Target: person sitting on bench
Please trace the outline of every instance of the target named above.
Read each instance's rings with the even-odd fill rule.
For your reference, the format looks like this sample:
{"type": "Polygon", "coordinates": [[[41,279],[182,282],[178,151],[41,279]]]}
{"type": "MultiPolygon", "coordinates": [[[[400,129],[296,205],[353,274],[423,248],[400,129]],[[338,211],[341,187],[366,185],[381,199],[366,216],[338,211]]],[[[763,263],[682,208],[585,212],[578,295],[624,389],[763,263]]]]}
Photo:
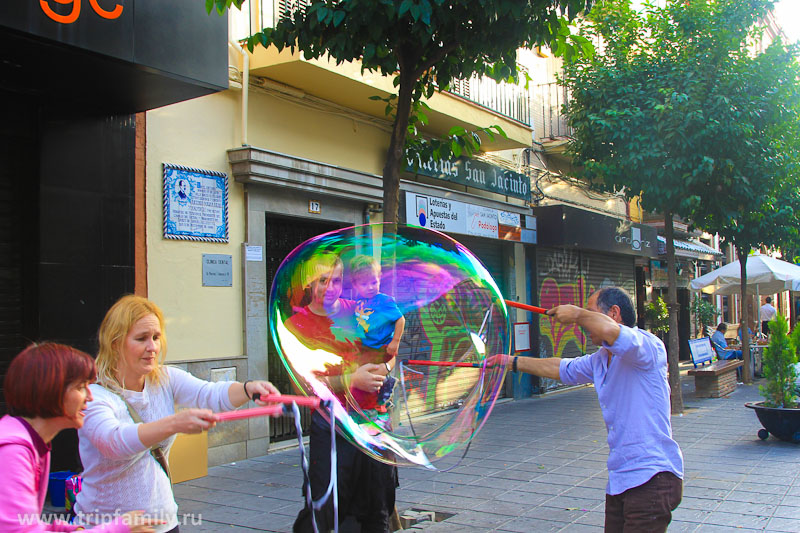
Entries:
{"type": "Polygon", "coordinates": [[[717,327],[716,331],[712,334],[711,339],[720,361],[727,360],[743,359],[742,350],[727,349],[727,341],[725,337],[728,327],[727,323],[721,322],[717,327]]]}

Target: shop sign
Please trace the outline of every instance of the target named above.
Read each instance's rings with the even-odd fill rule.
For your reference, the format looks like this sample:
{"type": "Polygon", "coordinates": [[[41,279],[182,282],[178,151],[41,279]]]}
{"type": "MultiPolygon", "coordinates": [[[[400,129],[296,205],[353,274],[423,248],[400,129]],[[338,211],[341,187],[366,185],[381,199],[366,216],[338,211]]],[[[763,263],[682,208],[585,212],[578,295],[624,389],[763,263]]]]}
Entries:
{"type": "Polygon", "coordinates": [[[464,157],[453,159],[433,159],[423,162],[417,158],[417,168],[414,167],[414,159],[407,159],[406,171],[427,176],[516,198],[531,202],[530,183],[528,176],[494,165],[485,162],[464,157]]]}
{"type": "MultiPolygon", "coordinates": [[[[56,12],[51,6],[48,0],[40,0],[39,3],[41,8],[45,15],[57,23],[66,24],[71,24],[77,20],[81,13],[81,0],[55,0],[60,4],[71,4],[70,11],[63,14],[56,12]]],[[[103,19],[112,20],[120,17],[123,11],[123,6],[120,4],[115,4],[113,9],[107,11],[98,5],[98,0],[88,0],[89,5],[93,11],[103,19]]]]}
{"type": "Polygon", "coordinates": [[[534,213],[538,219],[538,243],[547,246],[562,246],[647,257],[658,257],[656,230],[649,226],[565,205],[534,207],[534,213]]]}
{"type": "MultiPolygon", "coordinates": [[[[46,80],[47,90],[60,97],[65,94],[96,92],[86,99],[101,104],[109,100],[124,103],[123,109],[142,110],[142,105],[128,105],[127,101],[146,102],[154,107],[228,88],[227,16],[208,15],[202,1],[128,0],[0,0],[0,30],[10,29],[25,40],[25,50],[4,50],[3,59],[23,66],[22,72],[37,74],[39,70],[53,75],[46,80]],[[99,72],[97,76],[86,76],[90,72],[99,72]]],[[[40,87],[34,79],[32,87],[40,87]]]]}
{"type": "Polygon", "coordinates": [[[454,233],[498,239],[503,239],[520,241],[520,216],[513,213],[509,213],[490,208],[432,196],[406,192],[406,218],[407,224],[433,229],[448,233],[454,233]]]}

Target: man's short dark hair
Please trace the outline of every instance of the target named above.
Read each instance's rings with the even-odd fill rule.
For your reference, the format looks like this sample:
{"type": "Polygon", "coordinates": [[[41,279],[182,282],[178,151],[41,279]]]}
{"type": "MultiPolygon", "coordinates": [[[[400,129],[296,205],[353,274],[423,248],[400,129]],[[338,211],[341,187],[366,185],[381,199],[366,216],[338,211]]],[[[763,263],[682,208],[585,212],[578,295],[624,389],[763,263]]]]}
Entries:
{"type": "Polygon", "coordinates": [[[722,333],[727,332],[728,327],[727,323],[723,322],[722,322],[720,323],[719,323],[716,329],[719,331],[724,332],[722,333]]]}
{"type": "Polygon", "coordinates": [[[767,304],[771,303],[772,300],[771,297],[766,297],[766,302],[767,304]]]}
{"type": "Polygon", "coordinates": [[[633,328],[636,324],[636,312],[631,297],[624,289],[617,287],[607,287],[597,291],[597,303],[598,307],[603,313],[607,313],[610,308],[615,305],[619,307],[623,325],[633,328]]]}

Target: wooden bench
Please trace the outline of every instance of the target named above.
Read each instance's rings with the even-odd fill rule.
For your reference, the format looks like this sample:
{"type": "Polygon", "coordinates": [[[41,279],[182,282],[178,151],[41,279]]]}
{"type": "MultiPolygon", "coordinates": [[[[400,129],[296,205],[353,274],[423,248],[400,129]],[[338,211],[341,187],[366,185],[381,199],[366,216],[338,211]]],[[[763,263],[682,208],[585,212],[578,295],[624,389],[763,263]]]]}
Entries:
{"type": "Polygon", "coordinates": [[[744,363],[739,360],[732,360],[712,362],[715,352],[711,339],[707,337],[700,339],[690,339],[689,347],[695,369],[689,369],[688,374],[695,376],[696,397],[721,397],[731,393],[735,390],[737,381],[737,371],[744,363]]]}

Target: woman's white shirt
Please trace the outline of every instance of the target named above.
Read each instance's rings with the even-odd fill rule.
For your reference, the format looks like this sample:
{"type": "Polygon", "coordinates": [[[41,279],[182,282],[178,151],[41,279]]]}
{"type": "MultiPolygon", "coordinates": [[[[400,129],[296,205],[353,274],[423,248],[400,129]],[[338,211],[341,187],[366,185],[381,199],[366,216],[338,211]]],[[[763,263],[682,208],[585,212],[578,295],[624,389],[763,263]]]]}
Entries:
{"type": "MultiPolygon", "coordinates": [[[[117,394],[94,383],[90,388],[94,399],[88,405],[84,425],[79,431],[79,449],[84,468],[82,490],[77,496],[75,508],[80,521],[87,525],[99,524],[131,510],[143,510],[149,518],[168,521],[164,526],[157,527],[157,533],[169,531],[178,525],[177,508],[169,478],[138,436],[138,424],[133,421],[124,402],[117,394]]],[[[147,382],[142,392],[123,390],[122,394],[145,423],[153,422],[175,413],[175,406],[211,409],[215,412],[233,410],[228,391],[233,382],[212,383],[197,378],[185,371],[172,367],[165,367],[166,375],[161,385],[147,382]]],[[[174,434],[159,443],[167,457],[175,438],[174,434]]]]}

